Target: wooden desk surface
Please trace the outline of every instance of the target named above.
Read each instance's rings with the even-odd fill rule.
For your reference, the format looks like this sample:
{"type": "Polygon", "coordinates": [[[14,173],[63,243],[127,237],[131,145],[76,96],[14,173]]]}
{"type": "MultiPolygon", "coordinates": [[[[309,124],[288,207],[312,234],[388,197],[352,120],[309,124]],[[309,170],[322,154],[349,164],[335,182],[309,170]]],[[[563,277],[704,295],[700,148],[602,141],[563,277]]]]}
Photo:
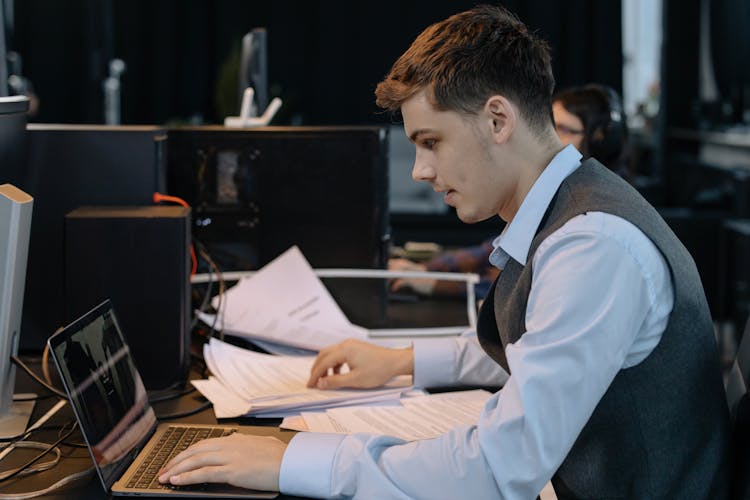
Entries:
{"type": "MultiPolygon", "coordinates": [[[[22,477],[18,477],[0,485],[0,492],[6,494],[29,492],[46,488],[63,478],[74,473],[88,469],[92,470],[89,475],[62,489],[38,498],[53,499],[71,499],[84,500],[109,498],[93,468],[93,462],[86,447],[60,445],[62,455],[59,463],[50,470],[22,477]]],[[[248,419],[222,420],[221,424],[241,425],[259,435],[275,436],[283,441],[288,442],[296,432],[278,429],[279,419],[248,419]]],[[[45,424],[44,429],[34,433],[29,440],[50,443],[56,441],[65,431],[60,430],[63,426],[72,424],[75,419],[71,408],[67,405],[62,408],[45,424]]],[[[153,405],[157,415],[184,412],[199,406],[205,401],[197,391],[173,400],[160,402],[153,405]]],[[[38,454],[39,450],[20,449],[14,451],[0,463],[0,470],[5,470],[24,463],[38,454]]],[[[213,424],[218,423],[211,408],[194,415],[168,421],[172,423],[190,423],[213,424]]],[[[40,387],[19,369],[16,382],[17,392],[34,392],[43,396],[48,392],[40,387]]],[[[58,401],[56,397],[37,401],[29,424],[33,423],[58,401]]],[[[23,360],[37,373],[41,375],[41,360],[32,358],[23,360]]],[[[67,441],[71,443],[82,443],[80,432],[76,431],[67,441]]],[[[299,497],[280,495],[278,499],[287,500],[298,499],[299,497]]],[[[51,366],[51,372],[57,371],[51,366]]],[[[150,497],[140,496],[145,499],[150,497]]]]}

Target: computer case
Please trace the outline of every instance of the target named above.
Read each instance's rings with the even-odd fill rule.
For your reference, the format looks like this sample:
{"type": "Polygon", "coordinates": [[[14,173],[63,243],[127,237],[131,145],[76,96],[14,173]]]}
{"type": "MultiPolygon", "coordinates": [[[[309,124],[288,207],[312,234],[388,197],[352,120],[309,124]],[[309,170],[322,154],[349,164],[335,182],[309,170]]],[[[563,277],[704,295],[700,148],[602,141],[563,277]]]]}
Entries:
{"type": "MultiPolygon", "coordinates": [[[[193,230],[194,237],[205,245],[215,261],[224,271],[257,269],[296,244],[314,268],[352,268],[381,269],[386,267],[390,237],[388,199],[387,129],[380,127],[269,127],[246,129],[231,129],[223,127],[193,127],[168,130],[168,188],[170,193],[186,199],[194,209],[193,230]]],[[[335,279],[323,281],[351,322],[368,327],[378,326],[383,317],[387,284],[382,280],[335,279]]]]}
{"type": "Polygon", "coordinates": [[[190,358],[190,296],[190,210],[184,207],[170,206],[146,206],[142,207],[80,207],[65,216],[65,273],[64,292],[66,317],[78,317],[107,298],[111,300],[147,389],[162,389],[182,384],[186,381],[190,358]]]}

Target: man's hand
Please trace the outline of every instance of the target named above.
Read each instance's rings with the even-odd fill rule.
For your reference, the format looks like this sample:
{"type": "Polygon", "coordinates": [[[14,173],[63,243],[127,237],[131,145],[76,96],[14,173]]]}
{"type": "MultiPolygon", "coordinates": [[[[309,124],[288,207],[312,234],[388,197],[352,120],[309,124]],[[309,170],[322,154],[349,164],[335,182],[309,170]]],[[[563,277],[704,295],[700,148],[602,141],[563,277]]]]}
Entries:
{"type": "MultiPolygon", "coordinates": [[[[391,290],[395,292],[404,289],[410,289],[417,293],[424,295],[431,295],[436,285],[436,280],[428,278],[397,278],[392,280],[391,285],[391,290]]],[[[399,258],[389,259],[388,265],[388,269],[394,271],[424,271],[428,270],[425,264],[418,263],[405,259],[399,258]]]]}
{"type": "Polygon", "coordinates": [[[337,344],[327,347],[320,351],[313,365],[307,386],[322,389],[333,389],[346,387],[353,388],[371,388],[381,386],[397,375],[413,375],[413,352],[412,348],[402,349],[385,348],[357,340],[350,339],[337,344]],[[349,373],[340,373],[342,366],[346,363],[349,368],[349,373]]]}
{"type": "Polygon", "coordinates": [[[240,487],[259,490],[279,491],[279,475],[283,455],[287,445],[276,438],[263,436],[253,436],[236,433],[229,436],[199,441],[173,458],[159,473],[159,482],[180,485],[203,483],[226,483],[240,487]]]}

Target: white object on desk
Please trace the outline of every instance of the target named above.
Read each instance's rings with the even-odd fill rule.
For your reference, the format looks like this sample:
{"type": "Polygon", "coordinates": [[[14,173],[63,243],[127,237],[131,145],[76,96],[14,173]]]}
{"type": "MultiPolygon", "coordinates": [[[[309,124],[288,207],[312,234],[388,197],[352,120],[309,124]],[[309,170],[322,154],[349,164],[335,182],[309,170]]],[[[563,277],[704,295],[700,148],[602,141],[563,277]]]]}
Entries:
{"type": "Polygon", "coordinates": [[[240,112],[240,116],[229,116],[225,118],[224,123],[226,127],[236,128],[265,126],[269,125],[276,113],[280,108],[282,104],[282,100],[276,97],[271,101],[261,117],[257,117],[251,116],[252,103],[254,96],[254,90],[251,86],[244,90],[240,112]]]}

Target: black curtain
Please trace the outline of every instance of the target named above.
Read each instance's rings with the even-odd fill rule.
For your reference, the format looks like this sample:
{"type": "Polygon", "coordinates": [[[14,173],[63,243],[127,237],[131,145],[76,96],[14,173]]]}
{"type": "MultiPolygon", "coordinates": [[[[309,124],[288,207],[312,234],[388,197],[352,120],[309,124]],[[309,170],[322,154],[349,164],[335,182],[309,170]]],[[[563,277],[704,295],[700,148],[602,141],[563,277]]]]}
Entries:
{"type": "MultiPolygon", "coordinates": [[[[111,57],[123,58],[128,68],[122,77],[122,122],[127,124],[220,123],[226,113],[236,111],[236,62],[241,36],[254,27],[268,28],[270,93],[282,97],[285,103],[275,123],[320,125],[377,123],[389,120],[374,106],[373,91],[390,66],[425,26],[478,3],[458,0],[380,0],[376,2],[277,0],[267,2],[234,0],[16,0],[16,48],[24,58],[25,75],[32,81],[42,104],[34,122],[102,123],[102,85],[111,57]]],[[[558,87],[599,81],[621,89],[621,1],[573,0],[509,0],[502,2],[551,44],[558,87]]]]}

